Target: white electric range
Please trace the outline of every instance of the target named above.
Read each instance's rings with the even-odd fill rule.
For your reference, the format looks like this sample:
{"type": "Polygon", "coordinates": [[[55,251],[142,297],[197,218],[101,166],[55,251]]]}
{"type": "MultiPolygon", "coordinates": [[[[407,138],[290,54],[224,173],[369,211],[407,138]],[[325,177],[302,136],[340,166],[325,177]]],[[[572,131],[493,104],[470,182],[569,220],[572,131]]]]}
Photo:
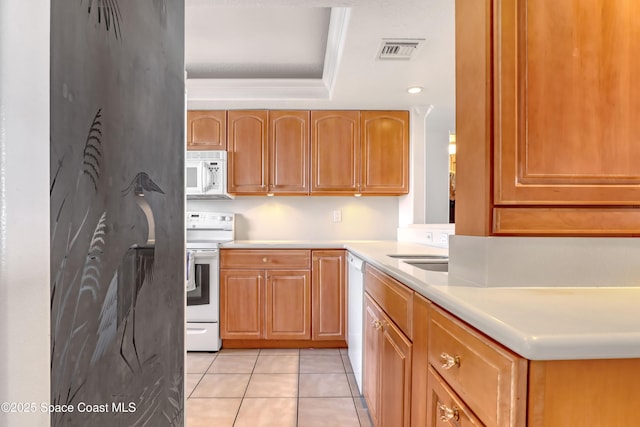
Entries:
{"type": "Polygon", "coordinates": [[[186,345],[187,351],[218,351],[222,344],[219,327],[219,247],[221,243],[232,241],[234,237],[234,230],[235,216],[231,213],[205,212],[187,212],[186,221],[187,270],[186,345]]]}

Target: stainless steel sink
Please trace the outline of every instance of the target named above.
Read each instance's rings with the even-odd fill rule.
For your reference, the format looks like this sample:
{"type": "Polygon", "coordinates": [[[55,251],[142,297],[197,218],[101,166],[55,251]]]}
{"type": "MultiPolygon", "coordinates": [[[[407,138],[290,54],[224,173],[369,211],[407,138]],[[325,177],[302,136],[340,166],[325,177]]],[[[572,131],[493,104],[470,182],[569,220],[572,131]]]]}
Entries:
{"type": "Polygon", "coordinates": [[[448,272],[448,262],[435,262],[413,261],[402,261],[408,264],[421,269],[431,271],[448,272]]]}
{"type": "Polygon", "coordinates": [[[414,255],[416,254],[410,255],[390,254],[386,256],[397,259],[422,260],[448,260],[448,256],[444,255],[414,255]]]}

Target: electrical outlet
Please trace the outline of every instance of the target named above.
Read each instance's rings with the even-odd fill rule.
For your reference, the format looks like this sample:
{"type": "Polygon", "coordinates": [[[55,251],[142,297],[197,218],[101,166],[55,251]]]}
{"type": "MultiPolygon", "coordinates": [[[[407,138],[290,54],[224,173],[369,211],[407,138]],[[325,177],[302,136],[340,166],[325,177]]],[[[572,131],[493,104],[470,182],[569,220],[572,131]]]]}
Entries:
{"type": "Polygon", "coordinates": [[[447,245],[449,240],[449,235],[445,233],[441,233],[439,236],[439,243],[445,245],[447,245]]]}
{"type": "Polygon", "coordinates": [[[334,210],[333,213],[333,221],[334,223],[338,223],[342,221],[342,215],[341,210],[334,210]]]}

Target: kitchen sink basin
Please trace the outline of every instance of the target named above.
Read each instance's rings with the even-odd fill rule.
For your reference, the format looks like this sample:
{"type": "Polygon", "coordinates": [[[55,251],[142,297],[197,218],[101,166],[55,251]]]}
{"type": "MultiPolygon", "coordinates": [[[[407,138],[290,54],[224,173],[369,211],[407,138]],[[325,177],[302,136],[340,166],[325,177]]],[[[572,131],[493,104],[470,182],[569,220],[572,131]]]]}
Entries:
{"type": "Polygon", "coordinates": [[[422,260],[448,260],[448,256],[444,255],[404,255],[390,254],[389,257],[397,259],[422,260]]]}
{"type": "Polygon", "coordinates": [[[408,264],[421,269],[431,271],[448,272],[448,262],[435,262],[413,261],[402,261],[408,264]]]}

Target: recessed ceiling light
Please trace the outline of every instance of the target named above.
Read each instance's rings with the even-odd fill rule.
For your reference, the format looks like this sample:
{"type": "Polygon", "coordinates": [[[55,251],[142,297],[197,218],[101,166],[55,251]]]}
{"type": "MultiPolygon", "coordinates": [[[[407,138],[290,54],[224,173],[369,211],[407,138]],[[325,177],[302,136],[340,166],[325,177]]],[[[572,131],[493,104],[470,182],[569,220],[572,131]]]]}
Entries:
{"type": "Polygon", "coordinates": [[[417,94],[422,92],[423,91],[423,87],[415,86],[413,87],[409,87],[407,90],[408,93],[413,94],[417,94]]]}

